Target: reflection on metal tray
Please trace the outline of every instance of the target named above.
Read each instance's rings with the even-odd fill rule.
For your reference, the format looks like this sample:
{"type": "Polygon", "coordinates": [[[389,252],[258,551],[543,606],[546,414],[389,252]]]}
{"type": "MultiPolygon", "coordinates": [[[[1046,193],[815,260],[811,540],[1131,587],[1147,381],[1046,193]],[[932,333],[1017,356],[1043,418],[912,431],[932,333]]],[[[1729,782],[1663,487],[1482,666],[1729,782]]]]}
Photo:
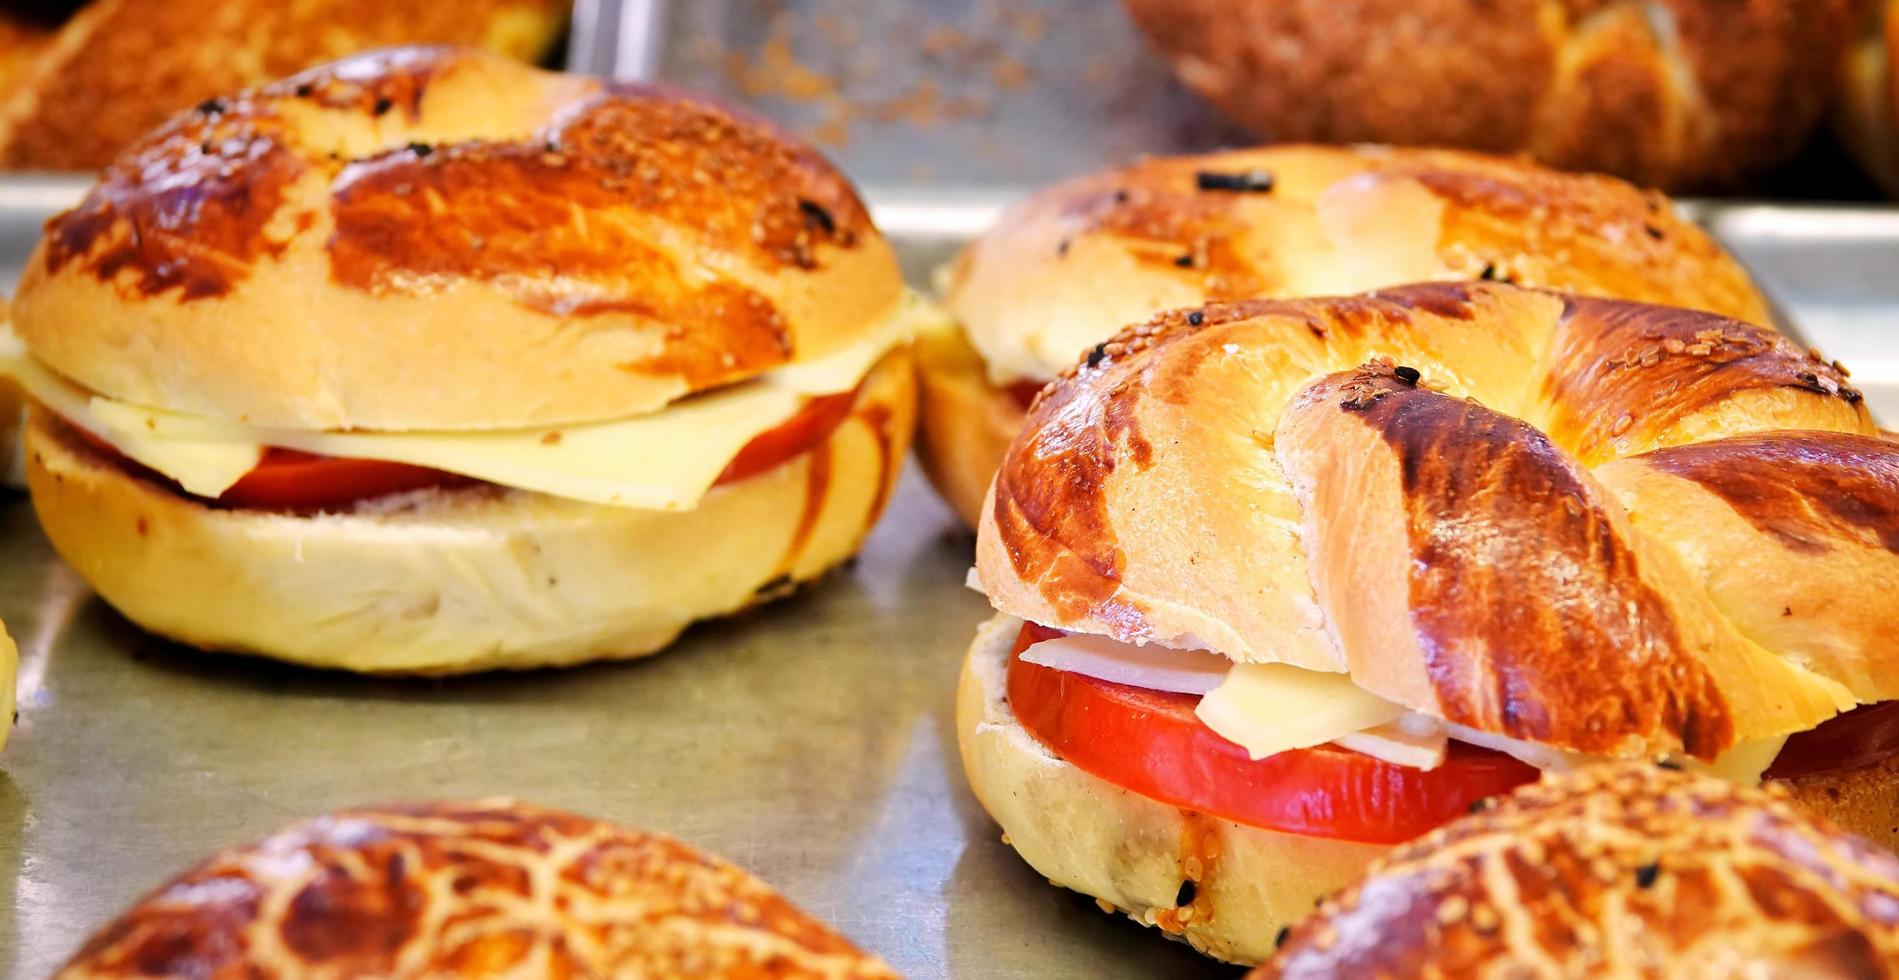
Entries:
{"type": "MultiPolygon", "coordinates": [[[[43,976],[124,905],[206,852],[337,806],[403,798],[511,795],[677,835],[743,863],[912,977],[1200,976],[1218,972],[1182,947],[1097,910],[1091,901],[1046,885],[1005,846],[963,786],[952,727],[954,681],[965,643],[988,609],[963,583],[971,543],[912,470],[858,563],[798,597],[737,620],[693,629],[676,648],[648,662],[439,682],[375,681],[182,650],[142,634],[109,611],[50,552],[24,499],[0,492],[0,613],[22,648],[20,724],[0,763],[0,976],[43,976]]],[[[1818,344],[1852,364],[1888,419],[1899,418],[1899,334],[1884,325],[1899,299],[1899,214],[1739,205],[1696,210],[1770,284],[1818,344]]],[[[918,284],[1014,196],[1007,192],[870,188],[869,196],[918,284]]],[[[0,268],[9,287],[45,215],[72,202],[82,186],[67,180],[0,184],[0,268]]]]}

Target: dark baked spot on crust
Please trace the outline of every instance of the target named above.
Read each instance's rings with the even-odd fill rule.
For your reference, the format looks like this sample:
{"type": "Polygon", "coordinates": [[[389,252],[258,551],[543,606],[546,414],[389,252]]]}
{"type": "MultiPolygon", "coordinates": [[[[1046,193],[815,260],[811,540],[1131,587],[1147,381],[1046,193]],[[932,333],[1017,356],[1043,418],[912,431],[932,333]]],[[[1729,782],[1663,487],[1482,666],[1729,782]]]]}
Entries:
{"type": "Polygon", "coordinates": [[[1132,188],[1102,186],[1081,193],[1064,203],[1062,218],[1083,233],[1107,235],[1127,241],[1131,254],[1145,265],[1196,272],[1202,279],[1204,296],[1210,301],[1240,299],[1260,295],[1270,285],[1265,272],[1239,248],[1248,228],[1233,212],[1240,194],[1208,194],[1197,191],[1195,171],[1174,161],[1157,161],[1132,168],[1124,173],[1132,188]]]}
{"type": "Polygon", "coordinates": [[[1410,560],[1411,618],[1446,719],[1471,727],[1582,752],[1612,754],[1629,735],[1670,736],[1690,755],[1709,759],[1732,743],[1734,730],[1718,686],[1693,651],[1685,649],[1667,602],[1641,581],[1637,556],[1576,464],[1537,429],[1470,401],[1415,388],[1394,378],[1389,367],[1368,366],[1349,376],[1334,376],[1340,402],[1391,446],[1401,470],[1410,560]]]}
{"type": "Polygon", "coordinates": [[[1660,432],[1745,390],[1793,389],[1856,406],[1863,398],[1839,369],[1773,331],[1703,312],[1572,296],[1557,328],[1545,392],[1555,409],[1550,433],[1591,463],[1616,455],[1614,440],[1627,434],[1632,441],[1660,432]]]}
{"type": "Polygon", "coordinates": [[[293,897],[280,928],[286,947],[314,967],[339,960],[357,969],[392,970],[396,952],[415,934],[426,898],[417,884],[406,877],[406,854],[396,844],[366,848],[358,841],[364,862],[376,870],[361,876],[349,863],[329,863],[293,897]]]}
{"type": "Polygon", "coordinates": [[[181,302],[221,296],[230,291],[259,259],[281,255],[284,244],[266,237],[265,229],[277,212],[287,186],[305,172],[305,165],[281,137],[283,123],[268,109],[246,99],[225,104],[219,113],[182,113],[107,169],[79,206],[47,221],[43,258],[49,274],[77,262],[102,281],[151,297],[174,292],[181,302]]]}
{"type": "Polygon", "coordinates": [[[1861,541],[1899,555],[1899,447],[1888,441],[1859,435],[1802,431],[1781,431],[1741,436],[1655,451],[1636,458],[1654,468],[1693,481],[1725,501],[1737,514],[1790,549],[1810,553],[1830,551],[1842,538],[1861,541]]]}

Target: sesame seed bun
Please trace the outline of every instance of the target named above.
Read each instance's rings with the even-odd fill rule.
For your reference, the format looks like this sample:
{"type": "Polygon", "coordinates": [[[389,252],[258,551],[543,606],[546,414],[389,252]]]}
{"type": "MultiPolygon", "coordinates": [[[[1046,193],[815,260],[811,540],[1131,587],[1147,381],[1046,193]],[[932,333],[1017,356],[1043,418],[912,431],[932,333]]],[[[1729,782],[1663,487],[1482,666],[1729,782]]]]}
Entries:
{"type": "Polygon", "coordinates": [[[1698,227],[1678,217],[1666,198],[1610,178],[1559,173],[1518,160],[1436,150],[1288,145],[1196,156],[1160,158],[1055,184],[1020,203],[958,257],[945,290],[945,305],[964,327],[975,359],[953,350],[921,351],[924,427],[920,455],[938,488],[973,527],[981,493],[1001,460],[997,435],[1019,428],[1023,409],[1004,388],[1013,381],[1049,381],[1127,324],[1142,322],[1160,310],[1228,300],[1338,294],[1425,280],[1498,279],[1512,283],[1707,310],[1755,323],[1769,322],[1768,305],[1740,266],[1698,227]]]}
{"type": "Polygon", "coordinates": [[[473,430],[606,420],[652,412],[680,397],[828,354],[872,334],[903,296],[898,264],[848,182],[815,152],[764,123],[679,92],[538,71],[498,56],[465,49],[407,48],[368,53],[185,110],[121,154],[77,208],[51,221],[14,298],[14,327],[35,358],[78,384],[123,401],[262,425],[304,429],[473,430]]]}
{"type": "Polygon", "coordinates": [[[155,976],[686,976],[716,978],[838,978],[893,980],[897,974],[741,868],[667,837],[504,799],[349,809],[299,823],[256,843],[220,852],[161,886],[92,937],[56,976],[65,980],[155,976]]]}
{"type": "Polygon", "coordinates": [[[1871,977],[1899,973],[1899,858],[1802,811],[1783,793],[1754,790],[1641,763],[1588,768],[1524,787],[1489,810],[1464,818],[1391,853],[1365,879],[1300,923],[1254,979],[1356,976],[1726,976],[1871,977]]]}

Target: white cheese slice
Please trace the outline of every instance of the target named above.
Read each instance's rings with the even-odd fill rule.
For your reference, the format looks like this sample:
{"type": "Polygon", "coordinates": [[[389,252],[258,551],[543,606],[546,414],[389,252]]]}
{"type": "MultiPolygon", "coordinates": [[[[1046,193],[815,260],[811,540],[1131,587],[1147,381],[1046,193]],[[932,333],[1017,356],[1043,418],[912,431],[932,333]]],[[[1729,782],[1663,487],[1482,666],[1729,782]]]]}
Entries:
{"type": "Polygon", "coordinates": [[[1235,664],[1221,685],[1203,697],[1195,713],[1210,729],[1245,748],[1254,760],[1298,748],[1304,748],[1337,740],[1342,736],[1390,723],[1405,713],[1405,709],[1357,687],[1346,674],[1312,671],[1284,664],[1235,664]]]}
{"type": "Polygon", "coordinates": [[[1203,696],[1219,687],[1233,664],[1227,658],[1201,650],[1185,650],[1127,644],[1102,635],[1075,633],[1038,642],[1024,650],[1020,658],[1025,662],[1145,689],[1203,696]]]}
{"type": "Polygon", "coordinates": [[[1720,755],[1710,764],[1691,759],[1680,760],[1688,769],[1706,773],[1739,785],[1758,786],[1766,769],[1770,767],[1789,737],[1784,735],[1739,743],[1720,755]]]}
{"type": "Polygon", "coordinates": [[[1371,756],[1392,764],[1429,771],[1439,767],[1445,759],[1449,738],[1442,724],[1414,713],[1382,725],[1338,737],[1332,741],[1343,748],[1371,756]],[[1415,720],[1426,720],[1434,723],[1424,725],[1410,724],[1415,720]]]}
{"type": "Polygon", "coordinates": [[[332,432],[262,427],[128,404],[91,393],[53,374],[31,358],[11,333],[0,344],[0,373],[14,378],[37,400],[133,459],[177,481],[188,492],[208,498],[224,493],[255,465],[266,445],[328,456],[379,460],[430,467],[506,486],[578,500],[643,509],[676,511],[693,509],[744,445],[798,413],[808,397],[850,391],[882,356],[939,313],[927,302],[907,292],[881,324],[861,340],[819,359],[782,368],[752,381],[689,397],[647,416],[595,423],[483,432],[332,432]]]}

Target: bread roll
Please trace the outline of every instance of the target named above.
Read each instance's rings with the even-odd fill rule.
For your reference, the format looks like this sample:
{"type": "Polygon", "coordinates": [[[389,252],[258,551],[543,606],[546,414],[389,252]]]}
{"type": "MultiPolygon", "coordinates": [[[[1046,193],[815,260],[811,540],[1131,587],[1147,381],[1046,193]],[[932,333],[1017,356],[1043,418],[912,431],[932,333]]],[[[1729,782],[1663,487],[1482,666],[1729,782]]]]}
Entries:
{"type": "Polygon", "coordinates": [[[1045,383],[1115,331],[1167,308],[1246,298],[1338,294],[1425,280],[1487,279],[1701,309],[1765,325],[1768,306],[1745,272],[1701,229],[1677,216],[1667,199],[1609,178],[1561,174],[1520,161],[1443,151],[1283,146],[1190,157],[1160,158],[1055,185],[1022,202],[960,256],[950,276],[945,303],[964,326],[975,356],[948,341],[920,349],[923,400],[920,456],[939,489],[973,527],[980,499],[1025,408],[1011,388],[1045,383]]]}
{"type": "Polygon", "coordinates": [[[1356,976],[1452,977],[1536,975],[1582,977],[1874,977],[1899,972],[1899,859],[1798,809],[1784,792],[1758,791],[1639,763],[1586,769],[1525,787],[1495,806],[1400,848],[1374,866],[1369,876],[1292,929],[1272,960],[1249,976],[1254,980],[1356,976]]]}
{"type": "Polygon", "coordinates": [[[1696,189],[1740,186],[1788,158],[1802,146],[1825,107],[1836,61],[1849,41],[1856,0],[1665,0],[1647,3],[1429,0],[1126,0],[1130,11],[1183,81],[1266,140],[1440,145],[1527,155],[1563,169],[1606,172],[1652,187],[1696,189]]]}
{"type": "Polygon", "coordinates": [[[348,809],[297,824],[254,844],[220,852],[161,886],[93,936],[56,976],[63,980],[157,976],[315,976],[413,978],[512,976],[686,976],[716,978],[896,978],[891,968],[799,909],[747,871],[667,837],[504,799],[348,809]]]}
{"type": "Polygon", "coordinates": [[[453,4],[419,0],[296,0],[163,0],[93,0],[17,67],[10,83],[0,87],[0,168],[85,171],[107,166],[121,150],[176,111],[212,97],[279,78],[362,50],[398,44],[455,44],[476,46],[528,62],[540,59],[560,36],[568,15],[568,0],[462,0],[453,4]]]}

